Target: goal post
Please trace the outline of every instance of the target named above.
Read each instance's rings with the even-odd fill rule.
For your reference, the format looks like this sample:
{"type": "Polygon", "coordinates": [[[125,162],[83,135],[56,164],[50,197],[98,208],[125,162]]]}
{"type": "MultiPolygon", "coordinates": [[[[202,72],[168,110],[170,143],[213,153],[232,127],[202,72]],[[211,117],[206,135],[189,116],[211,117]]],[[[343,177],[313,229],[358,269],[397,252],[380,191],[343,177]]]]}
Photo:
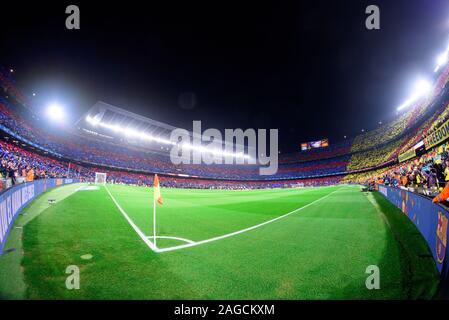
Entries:
{"type": "Polygon", "coordinates": [[[106,184],[106,173],[104,173],[96,172],[95,175],[95,184],[106,184]]]}

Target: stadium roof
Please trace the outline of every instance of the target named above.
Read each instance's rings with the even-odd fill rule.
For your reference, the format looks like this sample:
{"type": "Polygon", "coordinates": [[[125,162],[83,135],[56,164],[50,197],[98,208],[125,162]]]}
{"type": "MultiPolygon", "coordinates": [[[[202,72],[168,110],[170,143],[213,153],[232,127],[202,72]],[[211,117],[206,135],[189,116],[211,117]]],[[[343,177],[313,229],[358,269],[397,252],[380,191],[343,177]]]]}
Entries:
{"type": "MultiPolygon", "coordinates": [[[[125,142],[129,144],[161,153],[167,153],[175,143],[170,141],[170,134],[177,127],[142,116],[104,102],[98,101],[75,123],[75,127],[79,130],[80,133],[91,138],[98,138],[121,143],[125,142]]],[[[192,130],[187,130],[192,138],[193,134],[192,130]]]]}
{"type": "Polygon", "coordinates": [[[136,146],[152,151],[167,153],[170,149],[169,141],[171,132],[175,127],[131,112],[104,102],[98,100],[74,125],[82,135],[92,138],[106,140],[117,143],[124,143],[136,146]],[[154,137],[153,141],[146,141],[140,138],[137,135],[125,134],[130,132],[150,137],[154,137]]]}
{"type": "Polygon", "coordinates": [[[169,135],[170,133],[175,127],[128,111],[126,110],[101,101],[99,101],[90,109],[76,122],[76,126],[89,125],[87,118],[89,117],[98,121],[109,124],[114,124],[129,127],[143,132],[147,132],[156,135],[169,135]]]}

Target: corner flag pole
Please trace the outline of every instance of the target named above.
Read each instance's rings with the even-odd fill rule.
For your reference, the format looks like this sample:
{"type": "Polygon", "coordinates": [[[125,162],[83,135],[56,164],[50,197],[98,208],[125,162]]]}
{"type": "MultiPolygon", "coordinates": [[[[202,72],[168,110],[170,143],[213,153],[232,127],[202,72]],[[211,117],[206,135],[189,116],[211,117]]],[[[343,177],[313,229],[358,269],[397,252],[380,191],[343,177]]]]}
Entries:
{"type": "Polygon", "coordinates": [[[154,245],[157,249],[156,240],[156,201],[161,205],[163,204],[163,200],[161,194],[159,180],[157,174],[155,174],[153,185],[153,233],[154,245]]]}
{"type": "Polygon", "coordinates": [[[156,198],[154,195],[153,204],[153,235],[154,243],[155,247],[157,247],[156,240],[156,198]]]}

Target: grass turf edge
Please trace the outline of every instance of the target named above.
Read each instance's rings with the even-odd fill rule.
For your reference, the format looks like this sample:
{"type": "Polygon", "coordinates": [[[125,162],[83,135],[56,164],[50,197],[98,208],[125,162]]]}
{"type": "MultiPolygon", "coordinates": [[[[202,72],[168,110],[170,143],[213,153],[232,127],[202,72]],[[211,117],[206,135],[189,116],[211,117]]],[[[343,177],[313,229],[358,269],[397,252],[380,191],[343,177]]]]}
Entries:
{"type": "Polygon", "coordinates": [[[426,241],[417,228],[404,213],[381,194],[376,191],[371,194],[377,204],[385,220],[396,240],[401,248],[400,253],[403,260],[404,272],[407,276],[408,281],[404,284],[406,292],[408,292],[408,299],[432,299],[437,295],[440,280],[438,270],[432,256],[431,251],[426,242],[426,241]]]}

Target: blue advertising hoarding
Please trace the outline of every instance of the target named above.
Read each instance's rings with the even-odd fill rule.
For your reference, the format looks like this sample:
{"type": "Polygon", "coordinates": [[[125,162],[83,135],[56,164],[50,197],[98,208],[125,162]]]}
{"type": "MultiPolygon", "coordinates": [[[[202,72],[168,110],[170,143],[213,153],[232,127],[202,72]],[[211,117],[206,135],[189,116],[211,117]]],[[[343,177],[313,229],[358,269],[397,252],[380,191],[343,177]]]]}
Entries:
{"type": "Polygon", "coordinates": [[[446,282],[448,271],[448,267],[447,258],[448,254],[447,237],[447,232],[449,212],[446,208],[440,205],[432,203],[431,199],[406,190],[380,185],[378,185],[378,191],[382,194],[392,203],[397,207],[413,222],[425,239],[431,251],[437,267],[441,275],[442,281],[446,282]]]}

